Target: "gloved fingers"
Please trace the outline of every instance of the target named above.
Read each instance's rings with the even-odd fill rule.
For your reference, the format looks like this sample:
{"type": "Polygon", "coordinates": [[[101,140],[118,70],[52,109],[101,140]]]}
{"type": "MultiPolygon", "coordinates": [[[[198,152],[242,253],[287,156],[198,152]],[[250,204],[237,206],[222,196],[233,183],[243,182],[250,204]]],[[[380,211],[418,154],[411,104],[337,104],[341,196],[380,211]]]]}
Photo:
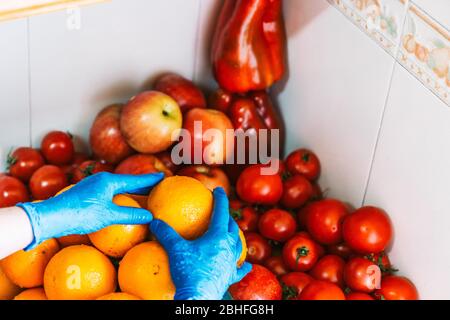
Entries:
{"type": "Polygon", "coordinates": [[[164,173],[161,172],[159,173],[140,175],[120,175],[118,174],[112,175],[116,186],[115,195],[122,193],[139,194],[148,194],[151,188],[160,182],[164,177],[164,173]]]}
{"type": "Polygon", "coordinates": [[[116,215],[117,221],[114,222],[117,224],[127,224],[132,225],[145,224],[149,224],[153,219],[153,215],[147,210],[140,208],[129,207],[119,206],[112,203],[112,209],[116,215]]]}
{"type": "Polygon", "coordinates": [[[228,231],[231,235],[234,240],[237,241],[239,238],[239,227],[235,220],[230,216],[229,219],[228,227],[228,231]]]}
{"type": "Polygon", "coordinates": [[[237,272],[234,281],[234,283],[236,283],[242,280],[252,269],[252,264],[245,262],[241,267],[237,269],[237,272]]]}
{"type": "Polygon", "coordinates": [[[229,211],[229,202],[226,194],[223,188],[217,188],[213,191],[214,197],[214,206],[213,213],[210,225],[210,228],[220,232],[227,232],[229,227],[229,220],[230,216],[229,211]]]}
{"type": "Polygon", "coordinates": [[[169,251],[179,242],[184,240],[173,228],[163,221],[159,220],[153,220],[150,224],[150,230],[156,237],[163,247],[168,251],[169,251]]]}

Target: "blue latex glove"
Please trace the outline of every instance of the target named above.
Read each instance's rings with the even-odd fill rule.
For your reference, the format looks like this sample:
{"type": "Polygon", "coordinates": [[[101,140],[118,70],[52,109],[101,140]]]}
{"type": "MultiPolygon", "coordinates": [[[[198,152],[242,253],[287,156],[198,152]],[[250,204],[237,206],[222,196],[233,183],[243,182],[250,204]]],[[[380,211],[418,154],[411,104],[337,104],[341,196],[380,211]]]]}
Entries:
{"type": "Polygon", "coordinates": [[[230,285],[240,281],[252,268],[251,264],[245,263],[237,269],[237,262],[241,254],[242,246],[239,236],[239,227],[229,213],[229,205],[227,197],[223,189],[219,188],[214,190],[215,203],[209,229],[202,237],[193,241],[188,241],[183,238],[167,224],[159,220],[153,220],[150,225],[151,230],[168,253],[171,275],[176,289],[175,300],[221,300],[230,285]]]}
{"type": "Polygon", "coordinates": [[[112,200],[115,195],[126,193],[140,194],[149,192],[150,188],[163,179],[163,173],[136,176],[130,175],[119,175],[108,173],[99,173],[83,180],[67,191],[51,199],[38,203],[26,203],[18,204],[27,214],[31,222],[34,236],[34,240],[26,249],[28,250],[34,248],[39,244],[48,239],[75,234],[88,234],[114,224],[149,224],[153,218],[151,213],[144,209],[123,207],[115,205],[112,200]]]}

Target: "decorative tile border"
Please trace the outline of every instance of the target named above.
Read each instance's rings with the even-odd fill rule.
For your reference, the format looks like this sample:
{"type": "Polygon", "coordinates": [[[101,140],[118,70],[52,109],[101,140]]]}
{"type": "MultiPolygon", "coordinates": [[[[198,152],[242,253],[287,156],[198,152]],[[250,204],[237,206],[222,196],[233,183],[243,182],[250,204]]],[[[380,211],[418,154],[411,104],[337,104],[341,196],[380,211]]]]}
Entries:
{"type": "Polygon", "coordinates": [[[330,4],[334,6],[374,40],[387,52],[445,103],[450,107],[450,32],[444,27],[434,20],[425,12],[413,3],[405,0],[327,0],[330,4]]]}

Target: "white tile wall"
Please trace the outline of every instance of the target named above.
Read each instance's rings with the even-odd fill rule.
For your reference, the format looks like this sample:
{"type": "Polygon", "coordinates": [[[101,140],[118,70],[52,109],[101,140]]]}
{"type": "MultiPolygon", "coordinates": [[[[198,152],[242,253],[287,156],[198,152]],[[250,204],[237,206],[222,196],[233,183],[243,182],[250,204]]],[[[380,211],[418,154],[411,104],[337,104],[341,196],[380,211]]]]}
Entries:
{"type": "Polygon", "coordinates": [[[153,1],[150,6],[148,0],[118,0],[107,3],[81,8],[81,30],[71,30],[67,28],[67,21],[71,16],[64,11],[30,18],[30,33],[32,101],[33,143],[37,145],[45,132],[52,129],[69,130],[86,139],[90,125],[98,110],[110,103],[125,101],[133,95],[150,86],[155,76],[166,71],[175,71],[192,78],[194,72],[194,60],[198,13],[198,0],[193,1],[177,0],[153,1]]]}
{"type": "Polygon", "coordinates": [[[450,295],[450,288],[443,283],[448,283],[450,267],[450,250],[448,249],[450,224],[450,198],[449,194],[450,168],[450,109],[403,68],[399,66],[395,72],[377,151],[366,200],[366,204],[381,206],[389,212],[397,229],[392,254],[393,260],[402,273],[414,279],[423,298],[434,299],[448,299],[450,295]]]}
{"type": "Polygon", "coordinates": [[[374,42],[325,1],[305,0],[285,2],[285,9],[289,39],[289,53],[290,75],[286,86],[279,97],[279,103],[284,114],[288,129],[288,151],[302,146],[309,147],[318,153],[324,164],[324,170],[321,185],[330,189],[330,196],[341,198],[357,206],[361,204],[373,153],[394,60],[374,42]]]}
{"type": "Polygon", "coordinates": [[[25,145],[30,145],[29,111],[28,78],[28,57],[27,34],[27,20],[18,20],[13,22],[3,23],[0,28],[0,171],[4,167],[5,159],[7,154],[12,146],[25,145]]]}

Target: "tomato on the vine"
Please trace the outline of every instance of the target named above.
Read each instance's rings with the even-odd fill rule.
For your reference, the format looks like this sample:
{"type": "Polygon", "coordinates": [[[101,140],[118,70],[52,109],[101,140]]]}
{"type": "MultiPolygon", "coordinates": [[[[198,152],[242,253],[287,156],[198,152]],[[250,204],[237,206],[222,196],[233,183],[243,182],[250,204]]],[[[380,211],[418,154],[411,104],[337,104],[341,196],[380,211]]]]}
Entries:
{"type": "Polygon", "coordinates": [[[46,135],[42,141],[41,146],[41,150],[44,156],[48,163],[55,165],[64,165],[69,163],[72,161],[74,154],[74,146],[71,135],[67,133],[59,131],[52,131],[46,135]]]}
{"type": "Polygon", "coordinates": [[[10,207],[22,202],[29,202],[29,195],[26,186],[17,178],[1,174],[0,177],[0,208],[10,207]]]}
{"type": "Polygon", "coordinates": [[[64,188],[68,186],[68,182],[66,174],[62,171],[59,167],[51,165],[45,165],[37,170],[33,175],[30,180],[29,186],[34,200],[45,200],[53,196],[64,188]]]}
{"type": "Polygon", "coordinates": [[[393,233],[391,221],[388,215],[384,210],[375,207],[367,206],[359,209],[347,216],[344,220],[342,229],[344,241],[356,252],[363,254],[375,254],[384,251],[391,241],[393,233]]]}
{"type": "Polygon", "coordinates": [[[251,263],[257,263],[262,264],[266,259],[270,257],[272,253],[272,249],[268,241],[260,235],[256,233],[251,232],[245,234],[245,237],[247,245],[247,261],[251,263]]]}
{"type": "Polygon", "coordinates": [[[340,257],[335,255],[326,255],[319,260],[315,265],[310,272],[310,275],[317,280],[322,280],[331,282],[341,287],[345,286],[344,285],[344,269],[346,264],[344,260],[340,257]]]}
{"type": "Polygon", "coordinates": [[[300,174],[304,176],[311,181],[315,181],[319,177],[321,169],[321,165],[319,159],[316,154],[309,150],[305,149],[300,149],[291,153],[287,158],[285,162],[288,171],[292,174],[300,174]]]}
{"type": "Polygon", "coordinates": [[[349,211],[347,206],[339,200],[331,199],[326,199],[319,201],[310,203],[303,209],[299,215],[299,219],[303,219],[304,223],[306,224],[306,228],[311,235],[313,239],[322,244],[327,245],[339,244],[342,240],[342,225],[345,217],[348,215],[349,211]]]}
{"type": "Polygon", "coordinates": [[[284,262],[282,257],[280,256],[274,256],[267,258],[264,263],[265,268],[266,267],[273,273],[277,276],[282,276],[286,274],[290,271],[289,269],[284,262]]]}
{"type": "Polygon", "coordinates": [[[419,300],[419,295],[417,289],[415,286],[408,278],[404,277],[390,275],[382,278],[381,284],[381,288],[375,291],[374,295],[377,299],[386,300],[419,300]]]}
{"type": "Polygon", "coordinates": [[[97,173],[104,172],[113,172],[114,168],[113,166],[104,162],[98,161],[90,160],[84,162],[79,166],[74,169],[72,177],[72,183],[76,184],[87,177],[88,177],[97,173]]]}
{"type": "Polygon", "coordinates": [[[237,223],[240,229],[244,232],[252,232],[257,230],[258,224],[259,216],[254,207],[244,205],[241,201],[237,200],[230,200],[230,213],[237,223]]]}
{"type": "Polygon", "coordinates": [[[283,189],[283,185],[281,177],[278,173],[264,172],[264,170],[270,170],[267,165],[253,165],[244,170],[239,177],[237,182],[236,191],[240,199],[252,204],[271,205],[276,205],[282,197],[283,189]]]}
{"type": "Polygon", "coordinates": [[[35,171],[44,165],[45,165],[45,161],[43,157],[39,151],[32,148],[22,147],[15,150],[15,151],[8,155],[7,164],[9,168],[9,172],[11,176],[15,177],[26,183],[27,183],[35,171]]]}
{"type": "Polygon", "coordinates": [[[361,257],[354,257],[347,262],[344,269],[344,280],[348,287],[353,290],[359,292],[370,293],[374,291],[381,280],[382,275],[380,270],[378,266],[374,263],[365,258],[361,257]]]}
{"type": "Polygon", "coordinates": [[[319,258],[318,253],[318,247],[316,243],[311,239],[302,235],[296,235],[292,238],[284,245],[282,253],[283,253],[283,258],[286,264],[291,270],[296,271],[309,271],[315,264],[319,258]]]}
{"type": "Polygon", "coordinates": [[[332,283],[327,281],[317,280],[313,280],[305,287],[299,297],[299,300],[346,300],[345,295],[343,291],[336,285],[332,283]]]}
{"type": "Polygon", "coordinates": [[[299,296],[307,285],[313,281],[313,278],[307,274],[302,272],[292,272],[287,274],[280,277],[280,281],[282,285],[283,289],[283,299],[288,300],[298,300],[299,296]]]}
{"type": "Polygon", "coordinates": [[[297,224],[295,219],[289,212],[279,209],[272,209],[262,214],[259,220],[258,227],[260,233],[265,237],[271,240],[279,242],[284,242],[291,238],[295,233],[297,229],[297,224]]]}
{"type": "Polygon", "coordinates": [[[314,191],[310,181],[301,175],[295,175],[286,179],[283,184],[283,194],[281,200],[282,205],[289,209],[294,209],[302,207],[307,201],[311,199],[314,191]]]}

